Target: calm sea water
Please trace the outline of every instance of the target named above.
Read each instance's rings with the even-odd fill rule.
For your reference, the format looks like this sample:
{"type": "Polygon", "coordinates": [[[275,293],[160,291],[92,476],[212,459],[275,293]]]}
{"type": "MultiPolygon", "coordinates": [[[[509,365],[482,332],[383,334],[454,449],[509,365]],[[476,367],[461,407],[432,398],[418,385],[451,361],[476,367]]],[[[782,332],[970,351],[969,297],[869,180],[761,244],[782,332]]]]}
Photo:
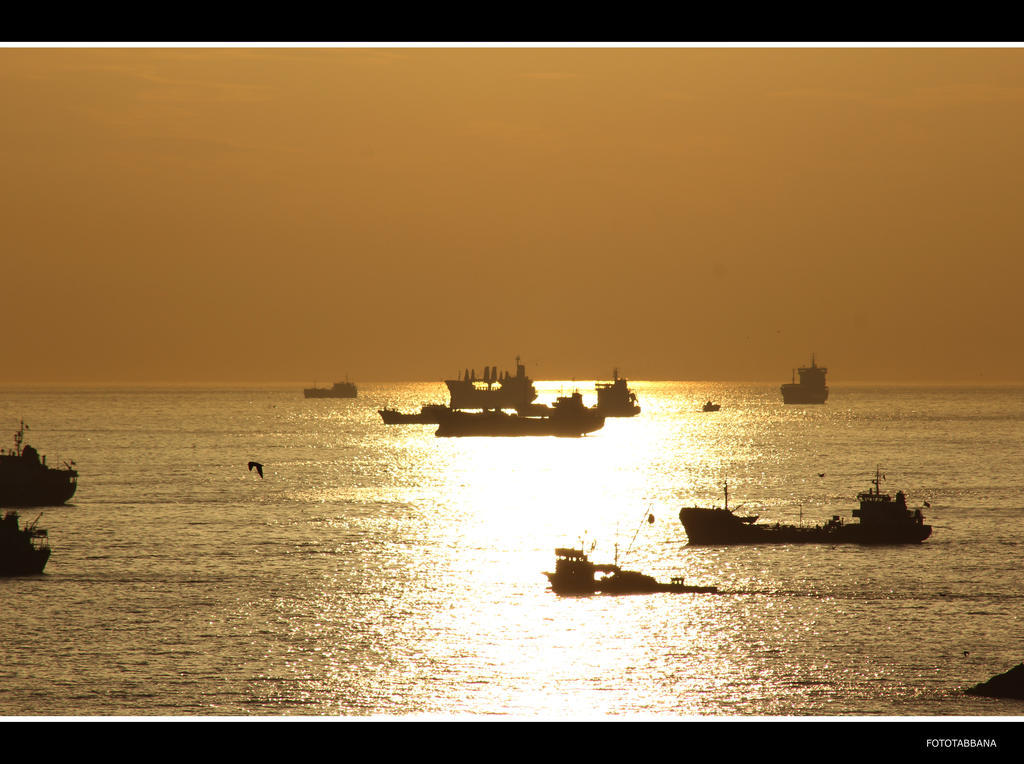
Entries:
{"type": "MultiPolygon", "coordinates": [[[[441,384],[362,385],[356,400],[304,400],[300,389],[7,389],[0,398],[0,428],[11,440],[21,418],[31,426],[26,439],[53,463],[73,458],[82,477],[71,504],[42,510],[54,551],[43,576],[0,580],[0,716],[215,716],[463,717],[571,719],[791,716],[1023,716],[1024,702],[972,698],[961,691],[1023,661],[1024,388],[834,387],[826,406],[783,406],[776,385],[633,383],[644,412],[635,419],[609,419],[603,430],[584,438],[437,439],[431,426],[383,426],[376,412],[384,403],[410,410],[447,399],[441,384]],[[679,506],[720,504],[726,480],[731,501],[771,522],[820,522],[837,513],[847,518],[878,465],[887,476],[884,489],[906,491],[910,507],[923,505],[934,534],[922,545],[884,548],[797,546],[690,548],[678,519],[679,506]],[[582,542],[599,562],[614,558],[665,580],[673,574],[720,587],[726,594],[559,598],[546,589],[554,548],[582,542]],[[716,414],[699,411],[707,397],[723,404],[716,414]],[[264,463],[264,480],[245,468],[250,459],[264,463]]],[[[572,384],[540,384],[544,401],[572,384]]]]}

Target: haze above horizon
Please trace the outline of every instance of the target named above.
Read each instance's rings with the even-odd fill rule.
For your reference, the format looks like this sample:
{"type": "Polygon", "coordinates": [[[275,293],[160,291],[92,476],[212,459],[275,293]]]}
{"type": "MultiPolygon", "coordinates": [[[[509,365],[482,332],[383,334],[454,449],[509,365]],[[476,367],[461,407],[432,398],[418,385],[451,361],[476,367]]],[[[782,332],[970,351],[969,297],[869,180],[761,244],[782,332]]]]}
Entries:
{"type": "Polygon", "coordinates": [[[231,383],[238,380],[438,381],[486,364],[512,370],[518,354],[533,379],[609,379],[614,368],[631,380],[789,381],[792,369],[816,360],[830,369],[829,383],[1024,383],[1022,283],[1024,239],[1024,50],[1012,49],[377,48],[88,49],[0,49],[0,93],[8,119],[0,121],[0,237],[7,327],[0,385],[231,383]]]}

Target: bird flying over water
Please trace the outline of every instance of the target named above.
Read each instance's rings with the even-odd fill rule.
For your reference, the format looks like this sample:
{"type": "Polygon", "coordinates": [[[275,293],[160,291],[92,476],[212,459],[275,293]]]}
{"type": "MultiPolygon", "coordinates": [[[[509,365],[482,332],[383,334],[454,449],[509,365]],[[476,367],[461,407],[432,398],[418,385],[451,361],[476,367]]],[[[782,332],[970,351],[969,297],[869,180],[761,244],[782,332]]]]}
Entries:
{"type": "Polygon", "coordinates": [[[253,461],[248,462],[248,470],[251,471],[255,468],[260,477],[263,478],[263,464],[253,461]]]}

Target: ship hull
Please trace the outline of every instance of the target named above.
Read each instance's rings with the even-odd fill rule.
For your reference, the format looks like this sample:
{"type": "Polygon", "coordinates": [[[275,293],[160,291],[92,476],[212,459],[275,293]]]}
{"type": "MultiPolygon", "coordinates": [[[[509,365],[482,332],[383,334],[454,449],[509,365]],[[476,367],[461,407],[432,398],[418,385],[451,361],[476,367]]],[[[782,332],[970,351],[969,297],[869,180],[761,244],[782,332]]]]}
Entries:
{"type": "Polygon", "coordinates": [[[407,414],[389,409],[378,410],[378,412],[384,424],[439,424],[444,415],[443,411],[425,409],[418,413],[414,414],[407,414]]]}
{"type": "Polygon", "coordinates": [[[673,593],[717,593],[718,589],[714,586],[692,586],[684,584],[654,581],[650,582],[618,581],[619,576],[613,576],[600,584],[597,593],[622,595],[666,592],[673,593]]]}
{"type": "Polygon", "coordinates": [[[917,523],[895,524],[884,527],[866,527],[861,524],[834,524],[822,526],[761,525],[744,521],[727,510],[700,508],[683,508],[679,514],[690,545],[728,545],[816,543],[835,544],[842,543],[887,545],[920,543],[931,535],[931,526],[917,523]]]}
{"type": "Polygon", "coordinates": [[[578,596],[596,594],[619,595],[644,594],[664,592],[677,593],[718,593],[718,588],[714,586],[694,586],[676,582],[659,582],[651,577],[629,571],[622,572],[605,578],[593,580],[565,578],[556,573],[545,573],[555,594],[566,596],[578,596]]]}
{"type": "Polygon", "coordinates": [[[785,404],[824,404],[828,397],[828,388],[811,388],[798,384],[789,383],[781,386],[782,397],[785,404]]]}
{"type": "Polygon", "coordinates": [[[525,417],[499,411],[475,413],[455,411],[441,418],[435,436],[440,437],[504,437],[537,436],[576,437],[601,429],[604,424],[604,416],[591,414],[567,417],[525,417]]]}
{"type": "Polygon", "coordinates": [[[74,495],[78,481],[64,470],[43,469],[47,470],[30,476],[20,475],[5,475],[0,469],[0,507],[20,507],[53,506],[64,504],[74,495]]]}
{"type": "Polygon", "coordinates": [[[50,548],[23,550],[5,549],[0,545],[0,577],[42,574],[50,555],[50,548]]]}
{"type": "Polygon", "coordinates": [[[304,389],[304,398],[356,398],[357,394],[356,390],[335,392],[329,389],[304,389]]]}

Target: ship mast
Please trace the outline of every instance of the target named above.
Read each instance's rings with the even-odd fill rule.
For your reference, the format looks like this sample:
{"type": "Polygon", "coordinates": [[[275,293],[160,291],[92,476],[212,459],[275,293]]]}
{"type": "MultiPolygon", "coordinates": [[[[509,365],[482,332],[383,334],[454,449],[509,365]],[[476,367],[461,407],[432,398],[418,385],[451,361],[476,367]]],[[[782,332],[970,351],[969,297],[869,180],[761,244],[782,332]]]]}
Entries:
{"type": "MultiPolygon", "coordinates": [[[[631,550],[632,546],[642,527],[645,520],[649,523],[654,523],[654,517],[649,508],[644,510],[644,514],[627,549],[626,554],[627,558],[631,550]]],[[[616,546],[616,565],[617,563],[617,544],[616,546]]]]}
{"type": "Polygon", "coordinates": [[[22,419],[21,421],[19,430],[15,434],[15,442],[16,446],[15,453],[17,456],[21,456],[24,431],[27,427],[22,419]]]}
{"type": "Polygon", "coordinates": [[[880,471],[880,465],[876,465],[876,478],[871,481],[875,487],[874,491],[875,495],[880,495],[880,482],[882,478],[880,471]]]}

